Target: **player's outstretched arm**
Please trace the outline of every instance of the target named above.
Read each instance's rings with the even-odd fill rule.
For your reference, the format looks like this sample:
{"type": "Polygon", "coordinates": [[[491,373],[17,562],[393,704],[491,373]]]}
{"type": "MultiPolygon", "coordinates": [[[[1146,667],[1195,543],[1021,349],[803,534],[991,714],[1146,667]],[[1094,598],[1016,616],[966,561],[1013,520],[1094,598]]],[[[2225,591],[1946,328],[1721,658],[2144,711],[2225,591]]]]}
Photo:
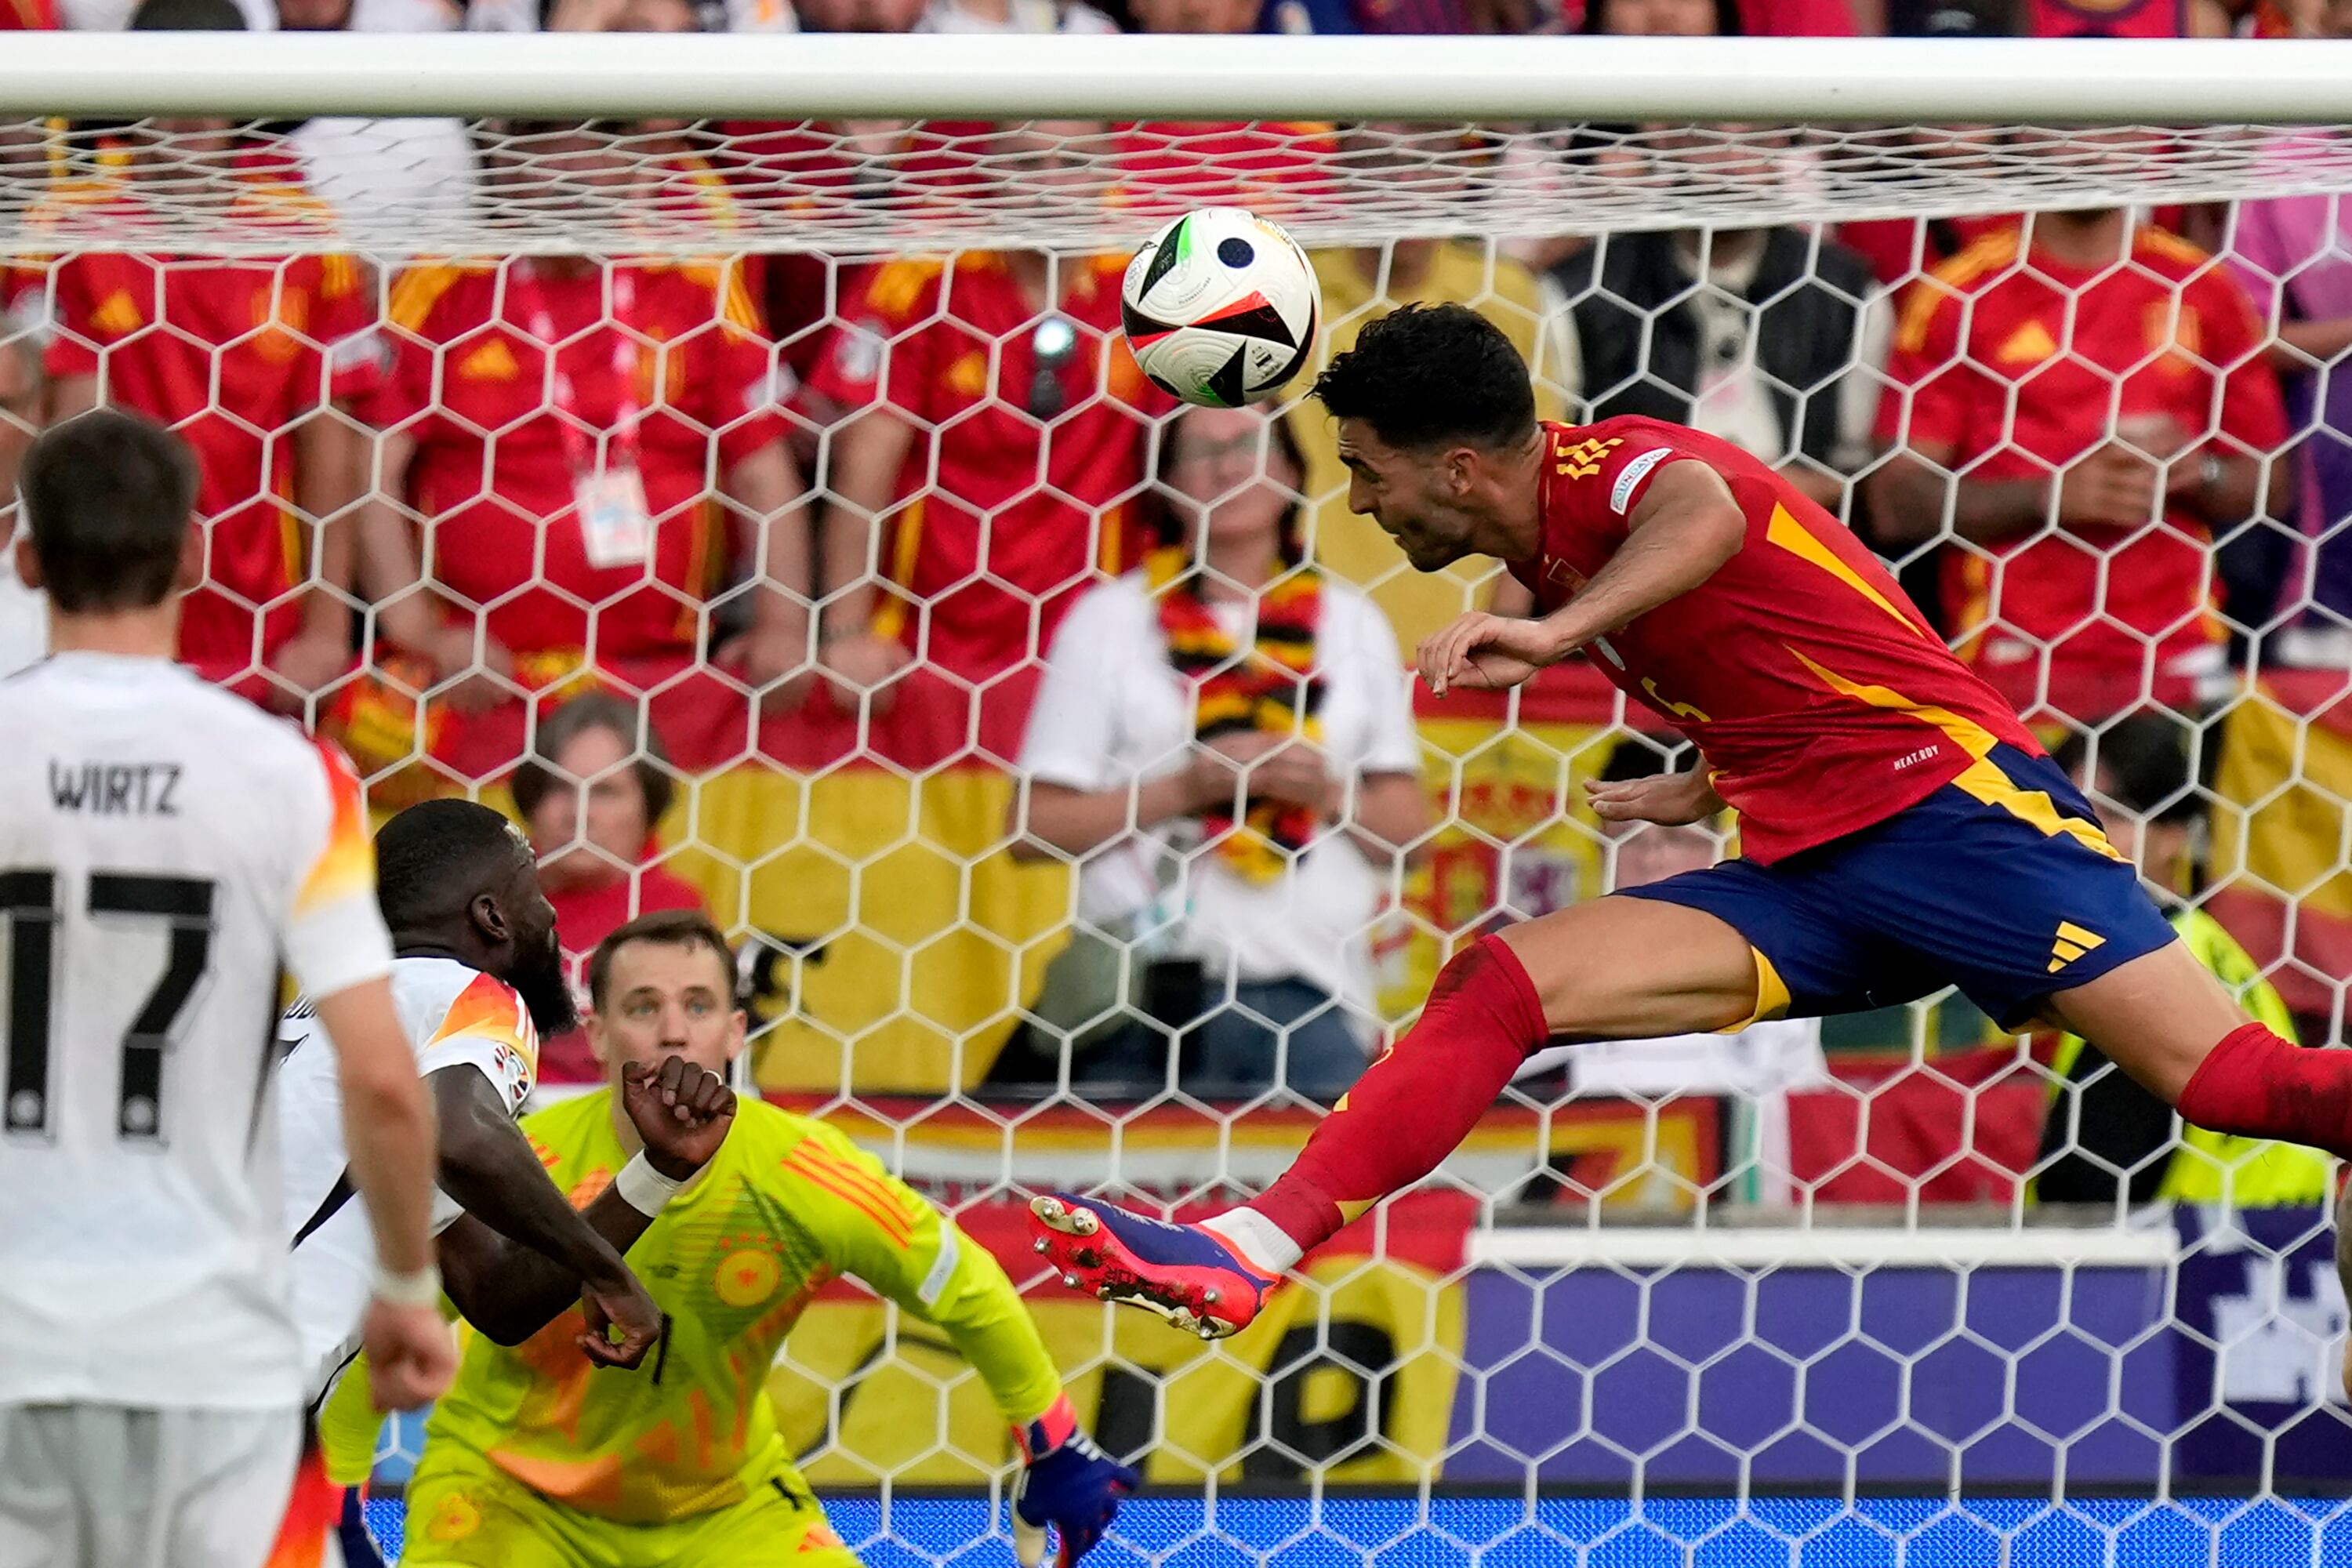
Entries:
{"type": "MultiPolygon", "coordinates": [[[[442,1234],[441,1264],[449,1295],[467,1321],[498,1344],[518,1345],[551,1323],[581,1298],[581,1277],[537,1250],[509,1239],[469,1214],[442,1234]]],[[[682,1184],[697,1175],[721,1145],[735,1116],[735,1097],[721,1078],[674,1057],[656,1069],[634,1065],[625,1069],[623,1100],[645,1143],[644,1158],[666,1184],[682,1184]]],[[[657,1215],[662,1201],[615,1181],[582,1213],[588,1227],[625,1256],[657,1215]]]]}
{"type": "Polygon", "coordinates": [[[1706,463],[1685,458],[1663,465],[1628,517],[1629,538],[1574,598],[1545,618],[1523,620],[1484,613],[1467,614],[1422,643],[1416,658],[1421,677],[1440,696],[1451,688],[1492,689],[1519,684],[1539,670],[1703,584],[1739,552],[1746,537],[1746,518],[1720,476],[1706,463]]]}
{"type": "Polygon", "coordinates": [[[660,1311],[609,1240],[597,1233],[557,1189],[490,1080],[470,1064],[436,1070],[428,1079],[441,1126],[439,1185],[489,1229],[540,1253],[570,1272],[587,1312],[589,1332],[583,1337],[583,1351],[599,1363],[625,1367],[639,1365],[660,1334],[660,1311]],[[607,1328],[620,1329],[618,1341],[609,1338],[607,1328]]]}
{"type": "Polygon", "coordinates": [[[456,1367],[454,1342],[438,1311],[440,1290],[430,1225],[436,1142],[431,1109],[393,1005],[388,982],[379,976],[318,999],[318,1016],[336,1053],[350,1175],[368,1215],[376,1249],[378,1274],[362,1331],[376,1405],[386,1410],[412,1410],[446,1392],[456,1367]]]}
{"type": "Polygon", "coordinates": [[[1024,1468],[1014,1495],[1017,1557],[1024,1566],[1041,1562],[1048,1529],[1058,1537],[1057,1564],[1070,1568],[1099,1542],[1124,1498],[1140,1483],[1137,1471],[1105,1456],[1079,1426],[1034,1322],[1001,1265],[941,1212],[836,1131],[820,1127],[782,1164],[774,1194],[815,1237],[828,1263],[941,1330],[981,1377],[1010,1426],[1024,1468]]]}

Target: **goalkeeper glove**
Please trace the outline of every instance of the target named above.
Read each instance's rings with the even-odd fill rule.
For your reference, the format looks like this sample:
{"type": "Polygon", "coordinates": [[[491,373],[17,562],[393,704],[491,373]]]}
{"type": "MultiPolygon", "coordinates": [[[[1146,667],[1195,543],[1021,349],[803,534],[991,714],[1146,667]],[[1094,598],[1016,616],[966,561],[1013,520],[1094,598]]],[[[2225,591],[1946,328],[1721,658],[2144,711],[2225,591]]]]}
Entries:
{"type": "Polygon", "coordinates": [[[1056,1568],[1073,1568],[1100,1540],[1118,1512],[1121,1500],[1140,1484],[1137,1470],[1111,1460],[1079,1426],[1066,1394],[1040,1416],[1013,1429],[1025,1463],[1013,1497],[1016,1556],[1024,1568],[1034,1568],[1043,1559],[1046,1527],[1051,1526],[1060,1538],[1056,1568]]]}

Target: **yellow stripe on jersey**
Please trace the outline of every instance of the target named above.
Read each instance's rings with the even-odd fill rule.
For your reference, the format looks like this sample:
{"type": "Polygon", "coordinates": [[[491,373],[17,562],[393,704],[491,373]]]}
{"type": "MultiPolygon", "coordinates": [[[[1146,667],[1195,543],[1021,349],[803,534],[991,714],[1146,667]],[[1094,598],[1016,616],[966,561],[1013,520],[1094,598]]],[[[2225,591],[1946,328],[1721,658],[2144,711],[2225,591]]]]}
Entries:
{"type": "Polygon", "coordinates": [[[1842,694],[1876,708],[1903,712],[1945,733],[1973,761],[1951,783],[1980,802],[2006,811],[2050,837],[2067,836],[2107,858],[2123,859],[2095,822],[2062,815],[2049,794],[2019,786],[1990,758],[2000,742],[1982,726],[1938,706],[1918,703],[1884,686],[1853,681],[1831,671],[1791,646],[1788,649],[1817,677],[1842,694]]]}
{"type": "Polygon", "coordinates": [[[322,760],[331,795],[331,817],[326,846],[307,874],[295,900],[295,911],[299,914],[330,907],[353,896],[374,896],[375,861],[360,782],[347,760],[330,742],[314,742],[322,760]]]}
{"type": "Polygon", "coordinates": [[[1836,554],[1830,545],[1808,530],[1785,506],[1776,505],[1767,531],[1767,542],[1787,551],[1832,576],[1897,622],[1916,637],[1927,635],[1917,622],[1873,586],[1836,554]]]}
{"type": "Polygon", "coordinates": [[[391,325],[413,334],[420,332],[434,306],[469,268],[445,263],[412,265],[398,276],[391,291],[385,317],[391,325]]]}
{"type": "Polygon", "coordinates": [[[1899,346],[1915,353],[1924,346],[1927,332],[1937,310],[1948,305],[1960,309],[1963,298],[1960,291],[1983,275],[2019,258],[2021,236],[2014,227],[1989,233],[1928,270],[1926,279],[1907,291],[1895,338],[1899,346]]]}

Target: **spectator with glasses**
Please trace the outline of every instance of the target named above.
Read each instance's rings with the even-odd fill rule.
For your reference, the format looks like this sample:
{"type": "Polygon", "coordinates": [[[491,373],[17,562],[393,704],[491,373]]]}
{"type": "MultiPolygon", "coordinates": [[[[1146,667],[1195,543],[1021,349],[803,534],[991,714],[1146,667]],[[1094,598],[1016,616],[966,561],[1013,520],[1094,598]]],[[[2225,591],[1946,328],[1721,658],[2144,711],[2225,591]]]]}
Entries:
{"type": "Polygon", "coordinates": [[[1189,409],[1169,427],[1160,458],[1160,544],[1139,568],[1081,596],[1056,635],[1020,758],[1027,806],[1014,805],[1015,856],[1075,859],[1081,867],[1074,945],[1049,973],[1036,1014],[1079,1047],[1073,1079],[1100,1089],[1153,1092],[1166,1085],[1169,1041],[1183,1040],[1182,1088],[1203,1096],[1244,1099],[1279,1086],[1317,1100],[1337,1099],[1362,1071],[1373,1029],[1370,925],[1402,864],[1431,823],[1395,635],[1368,595],[1302,561],[1302,458],[1287,422],[1257,410],[1189,409]]]}
{"type": "MultiPolygon", "coordinates": [[[[818,395],[850,411],[833,437],[830,488],[836,502],[824,528],[821,664],[849,707],[866,690],[885,700],[891,676],[912,657],[981,692],[982,746],[1007,760],[1017,747],[1029,681],[998,679],[1041,661],[1065,611],[1103,573],[1130,565],[1129,512],[1147,479],[1147,439],[1170,400],[1147,384],[1118,334],[1122,257],[964,251],[949,261],[899,259],[877,270],[811,377],[818,395]]],[[[1002,199],[1089,199],[1087,142],[1101,133],[1093,124],[1042,122],[1000,134],[991,162],[1009,176],[1002,199]]]]}

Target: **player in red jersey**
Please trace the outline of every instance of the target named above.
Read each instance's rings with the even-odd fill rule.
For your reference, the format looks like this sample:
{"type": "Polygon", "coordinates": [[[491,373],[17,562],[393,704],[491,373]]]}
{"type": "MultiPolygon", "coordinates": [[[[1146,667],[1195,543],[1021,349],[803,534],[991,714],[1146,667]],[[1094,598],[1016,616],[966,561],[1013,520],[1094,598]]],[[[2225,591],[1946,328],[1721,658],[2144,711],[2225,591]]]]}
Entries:
{"type": "Polygon", "coordinates": [[[1955,984],[2007,1026],[2043,1016],[2086,1038],[2198,1126],[2352,1153],[2352,1055],[2303,1050],[2250,1018],[2172,932],[2082,797],[1996,693],[1951,657],[1881,565],[1839,523],[1756,458],[1697,431],[1634,416],[1579,427],[1538,424],[1526,369],[1502,334],[1470,310],[1408,308],[1370,327],[1314,388],[1338,423],[1353,510],[1372,515],[1425,572],[1475,553],[1499,557],[1536,596],[1538,619],[1466,615],[1421,645],[1420,673],[1433,689],[1510,687],[1580,650],[1696,743],[1703,767],[1592,789],[1602,818],[1689,824],[1728,804],[1740,812],[1741,858],[1560,910],[1475,942],[1442,971],[1420,1018],[1318,1127],[1294,1166],[1255,1203],[1192,1226],[1172,1226],[1061,1194],[1034,1204],[1038,1245],[1071,1287],[1152,1310],[1210,1338],[1246,1326],[1274,1280],[1348,1220],[1437,1166],[1532,1050],[1550,1040],[1648,1038],[1895,1004],[1955,984]]]}

